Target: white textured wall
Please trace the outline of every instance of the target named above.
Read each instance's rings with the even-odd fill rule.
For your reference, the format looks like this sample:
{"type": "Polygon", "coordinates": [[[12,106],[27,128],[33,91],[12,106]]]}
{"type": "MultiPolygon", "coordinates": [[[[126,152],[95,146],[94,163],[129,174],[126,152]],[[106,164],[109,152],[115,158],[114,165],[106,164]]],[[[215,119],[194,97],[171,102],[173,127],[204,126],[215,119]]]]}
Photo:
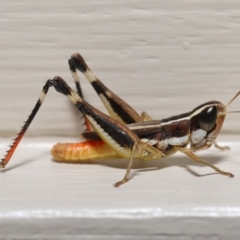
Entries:
{"type": "MultiPolygon", "coordinates": [[[[80,52],[97,75],[107,86],[121,96],[139,111],[144,110],[148,111],[151,116],[158,119],[187,111],[208,100],[219,100],[225,103],[240,89],[240,24],[240,2],[236,0],[228,1],[88,1],[44,1],[8,1],[0,0],[0,7],[0,114],[0,130],[1,136],[13,136],[30,112],[38,97],[42,87],[46,80],[59,74],[74,87],[68,68],[67,61],[70,55],[75,52],[80,52]]],[[[75,135],[82,130],[79,123],[79,116],[68,100],[51,90],[42,108],[27,135],[75,135]]],[[[240,133],[239,115],[233,114],[226,122],[224,131],[240,133]]],[[[83,85],[87,100],[98,108],[103,109],[102,105],[85,79],[83,85]]],[[[239,109],[239,98],[231,109],[239,109]]]]}

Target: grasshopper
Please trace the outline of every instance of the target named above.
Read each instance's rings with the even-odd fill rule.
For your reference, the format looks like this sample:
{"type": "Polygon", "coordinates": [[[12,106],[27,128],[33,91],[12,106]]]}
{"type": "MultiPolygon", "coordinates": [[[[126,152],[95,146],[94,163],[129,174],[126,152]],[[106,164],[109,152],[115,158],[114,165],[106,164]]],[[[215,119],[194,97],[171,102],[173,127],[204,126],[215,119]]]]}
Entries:
{"type": "Polygon", "coordinates": [[[77,91],[72,90],[66,82],[59,76],[53,78],[46,81],[39,98],[34,108],[4,157],[0,163],[0,167],[4,168],[10,160],[19,143],[27,130],[42,104],[47,93],[50,87],[54,87],[56,91],[68,97],[84,116],[87,129],[82,135],[86,141],[78,143],[59,143],[54,146],[51,151],[53,158],[57,161],[78,161],[101,158],[125,158],[130,160],[124,178],[113,185],[117,187],[128,181],[130,177],[130,173],[134,159],[147,160],[154,160],[168,157],[179,151],[185,154],[192,160],[210,167],[220,174],[230,177],[235,177],[232,173],[223,171],[198,157],[194,152],[198,150],[206,149],[213,145],[222,150],[215,141],[225,119],[227,112],[227,108],[230,104],[240,93],[240,90],[227,105],[217,101],[210,101],[200,105],[189,112],[167,118],[160,120],[153,120],[145,111],[140,115],[129,105],[105,86],[88,66],[83,58],[80,54],[76,53],[71,56],[68,62],[71,73],[76,85],[77,91]],[[84,100],[77,71],[78,70],[83,73],[97,93],[108,111],[110,116],[103,113],[92,106],[84,100]]]}

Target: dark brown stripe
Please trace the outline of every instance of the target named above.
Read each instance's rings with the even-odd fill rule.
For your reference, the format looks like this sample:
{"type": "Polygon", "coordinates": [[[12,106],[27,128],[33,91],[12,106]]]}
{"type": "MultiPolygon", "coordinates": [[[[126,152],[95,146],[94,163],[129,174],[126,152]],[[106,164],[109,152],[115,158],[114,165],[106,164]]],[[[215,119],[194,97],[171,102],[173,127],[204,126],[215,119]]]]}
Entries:
{"type": "MultiPolygon", "coordinates": [[[[167,139],[175,137],[182,137],[186,136],[189,132],[190,131],[189,120],[183,120],[181,121],[177,121],[170,124],[168,124],[158,127],[160,126],[154,126],[150,128],[144,128],[144,125],[147,125],[148,122],[141,123],[142,126],[143,124],[143,128],[139,129],[133,129],[132,131],[141,139],[146,139],[153,140],[153,139],[161,141],[167,139]]],[[[83,137],[87,139],[98,140],[99,138],[95,132],[86,132],[82,134],[83,137]]],[[[132,126],[135,126],[139,124],[131,124],[132,125],[129,125],[130,130],[132,126]]],[[[156,121],[152,121],[150,122],[154,122],[156,121]]]]}
{"type": "Polygon", "coordinates": [[[91,107],[85,102],[78,102],[76,105],[81,112],[86,116],[87,115],[93,118],[100,127],[116,142],[120,145],[120,146],[125,147],[132,149],[133,145],[134,145],[134,141],[124,129],[120,126],[118,122],[105,115],[99,111],[91,107]]]}
{"type": "Polygon", "coordinates": [[[198,110],[207,105],[215,104],[219,104],[221,102],[217,101],[209,101],[207,102],[202,104],[198,106],[191,111],[191,114],[198,110]]]}
{"type": "Polygon", "coordinates": [[[162,119],[161,122],[162,123],[164,123],[172,121],[179,120],[182,118],[184,118],[189,116],[196,111],[207,105],[216,104],[221,103],[217,101],[210,101],[208,102],[207,102],[203,104],[200,105],[192,110],[192,111],[184,113],[177,115],[175,115],[171,117],[162,119]]]}
{"type": "Polygon", "coordinates": [[[172,138],[177,137],[175,138],[187,136],[190,131],[189,120],[180,120],[178,121],[172,122],[171,124],[167,124],[160,127],[165,131],[166,137],[166,139],[172,138]]]}
{"type": "MultiPolygon", "coordinates": [[[[134,118],[123,108],[123,102],[121,102],[121,104],[118,103],[117,100],[115,100],[107,95],[106,96],[106,91],[110,91],[109,92],[111,91],[107,89],[105,85],[104,85],[98,80],[92,82],[92,85],[95,90],[99,95],[102,94],[103,94],[109,103],[115,113],[127,124],[135,123],[136,122],[134,118]]],[[[113,93],[111,94],[114,96],[115,96],[113,93]]],[[[119,100],[122,101],[123,101],[124,100],[119,100]]],[[[126,104],[125,102],[124,104],[126,104]]]]}
{"type": "Polygon", "coordinates": [[[161,122],[161,123],[172,122],[170,121],[180,120],[181,118],[185,118],[190,116],[191,112],[186,112],[188,113],[185,113],[177,115],[167,118],[162,119],[161,122]]]}

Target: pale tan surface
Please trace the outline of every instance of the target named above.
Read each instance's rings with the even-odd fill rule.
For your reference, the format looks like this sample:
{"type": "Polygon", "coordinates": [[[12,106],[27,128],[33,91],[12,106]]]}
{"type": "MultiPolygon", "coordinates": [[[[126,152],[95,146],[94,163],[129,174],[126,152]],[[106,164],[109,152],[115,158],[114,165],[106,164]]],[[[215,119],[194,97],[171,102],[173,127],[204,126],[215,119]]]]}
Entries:
{"type": "MultiPolygon", "coordinates": [[[[72,53],[80,52],[99,78],[111,89],[122,97],[139,112],[145,110],[155,119],[159,119],[188,111],[200,104],[212,99],[227,103],[240,88],[240,9],[240,2],[236,0],[228,1],[144,1],[71,1],[0,1],[0,120],[1,154],[3,155],[10,141],[30,112],[35,103],[46,80],[59,74],[74,87],[66,62],[72,53]]],[[[23,239],[41,238],[52,239],[62,236],[62,239],[71,239],[82,234],[87,238],[105,239],[112,234],[119,238],[123,235],[133,239],[141,237],[146,239],[150,236],[165,239],[189,239],[201,236],[205,239],[218,239],[219,235],[232,240],[239,230],[240,201],[239,184],[239,144],[240,138],[239,113],[228,116],[219,142],[229,142],[233,151],[223,153],[213,150],[201,153],[223,170],[235,172],[236,176],[233,180],[217,175],[197,177],[191,171],[201,175],[212,173],[212,169],[197,166],[182,155],[163,162],[136,165],[146,170],[144,166],[159,166],[161,170],[136,172],[131,182],[118,189],[113,188],[112,184],[123,177],[127,161],[85,165],[68,165],[51,162],[49,152],[51,142],[77,139],[81,131],[80,116],[68,100],[51,89],[37,117],[28,131],[25,143],[41,143],[28,148],[21,145],[5,172],[0,175],[0,233],[5,236],[16,236],[23,239]],[[133,221],[124,221],[120,217],[129,216],[129,211],[133,221]],[[136,220],[141,215],[145,220],[136,220]],[[204,218],[195,218],[202,214],[204,218]]],[[[102,104],[87,81],[83,79],[82,83],[86,99],[99,109],[104,110],[102,104]]],[[[240,110],[238,98],[231,107],[232,110],[240,110]]]]}
{"type": "MultiPolygon", "coordinates": [[[[130,237],[141,239],[167,234],[169,238],[185,235],[189,239],[200,235],[210,240],[212,236],[230,237],[239,235],[240,200],[239,187],[240,182],[239,153],[239,139],[225,136],[226,142],[221,142],[230,146],[230,151],[221,152],[214,148],[197,154],[222,169],[234,173],[235,177],[231,179],[214,173],[212,169],[196,164],[181,154],[176,155],[168,159],[148,162],[135,161],[131,180],[119,188],[114,188],[113,184],[124,176],[127,164],[127,160],[104,160],[81,164],[67,164],[52,162],[49,152],[51,146],[57,139],[49,138],[26,138],[7,167],[0,175],[0,190],[1,194],[0,207],[0,226],[1,236],[29,238],[44,239],[65,239],[77,237],[95,239],[112,239],[113,236],[130,237]]],[[[6,148],[5,139],[0,146],[0,153],[3,154],[6,148]]],[[[61,141],[69,141],[69,138],[61,141]]]]}

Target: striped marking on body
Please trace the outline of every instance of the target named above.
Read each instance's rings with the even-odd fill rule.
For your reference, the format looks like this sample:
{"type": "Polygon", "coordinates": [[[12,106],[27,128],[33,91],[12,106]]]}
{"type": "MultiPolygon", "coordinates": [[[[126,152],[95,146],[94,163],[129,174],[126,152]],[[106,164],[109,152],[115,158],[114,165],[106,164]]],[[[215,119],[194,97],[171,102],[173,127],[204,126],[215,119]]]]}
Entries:
{"type": "Polygon", "coordinates": [[[86,117],[89,121],[93,127],[94,129],[101,138],[104,141],[110,146],[121,156],[125,158],[130,158],[131,156],[131,149],[124,147],[123,147],[119,144],[104,131],[99,125],[91,116],[87,115],[86,116],[86,117]]]}
{"type": "Polygon", "coordinates": [[[100,97],[109,113],[111,117],[115,119],[124,124],[126,123],[122,120],[122,119],[114,110],[105,96],[101,93],[102,94],[99,94],[100,97]]]}
{"type": "Polygon", "coordinates": [[[129,127],[132,130],[136,130],[144,128],[146,129],[155,128],[160,128],[163,126],[170,125],[177,122],[184,121],[188,121],[192,118],[200,113],[201,113],[202,110],[208,107],[212,106],[213,103],[216,103],[214,102],[213,101],[211,105],[210,102],[209,105],[199,105],[203,107],[197,108],[191,112],[178,115],[168,118],[160,120],[154,120],[140,123],[134,124],[130,124],[129,127]],[[181,117],[182,116],[184,117],[181,117]]]}

